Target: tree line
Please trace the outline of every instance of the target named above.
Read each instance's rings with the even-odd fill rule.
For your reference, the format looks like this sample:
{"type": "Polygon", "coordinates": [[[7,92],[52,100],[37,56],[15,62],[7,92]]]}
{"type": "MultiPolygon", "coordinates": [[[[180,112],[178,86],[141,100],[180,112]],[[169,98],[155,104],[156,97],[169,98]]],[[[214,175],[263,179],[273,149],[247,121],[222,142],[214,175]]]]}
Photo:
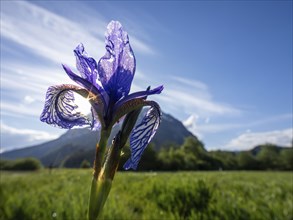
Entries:
{"type": "Polygon", "coordinates": [[[42,164],[41,163],[38,159],[34,158],[22,158],[24,159],[10,160],[0,160],[0,170],[17,171],[33,171],[38,170],[42,168],[42,164]]]}
{"type": "MultiPolygon", "coordinates": [[[[247,151],[232,152],[228,151],[208,151],[204,148],[204,144],[195,137],[187,137],[181,146],[172,143],[165,146],[161,146],[160,150],[155,150],[154,145],[150,144],[146,149],[142,157],[138,167],[138,171],[157,171],[202,170],[289,170],[293,171],[293,147],[287,148],[269,144],[260,145],[251,150],[247,151]]],[[[94,149],[82,152],[74,152],[70,155],[69,155],[57,166],[52,163],[47,167],[51,169],[59,167],[68,168],[89,168],[93,166],[94,155],[94,149]]],[[[34,158],[25,158],[12,161],[10,160],[0,160],[0,170],[39,170],[42,166],[40,161],[34,158]]],[[[129,147],[126,146],[123,150],[123,154],[120,161],[118,170],[123,170],[123,165],[130,156],[130,152],[129,147]]]]}
{"type": "MultiPolygon", "coordinates": [[[[209,152],[205,150],[203,143],[194,137],[188,137],[181,146],[172,145],[171,143],[169,147],[163,147],[160,151],[155,151],[152,145],[147,148],[142,157],[139,165],[138,170],[160,170],[165,171],[188,170],[293,170],[293,147],[287,148],[270,144],[266,144],[258,146],[251,150],[247,151],[234,152],[226,151],[213,151],[209,152]]],[[[125,155],[122,159],[119,167],[121,170],[124,163],[129,156],[130,152],[125,149],[125,155]]]]}

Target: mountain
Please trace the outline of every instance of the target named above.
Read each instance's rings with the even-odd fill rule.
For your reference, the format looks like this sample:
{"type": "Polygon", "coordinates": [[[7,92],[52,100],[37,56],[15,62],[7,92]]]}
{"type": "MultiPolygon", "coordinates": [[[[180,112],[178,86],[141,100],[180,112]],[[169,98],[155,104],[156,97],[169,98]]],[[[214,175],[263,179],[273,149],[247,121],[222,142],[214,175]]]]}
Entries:
{"type": "MultiPolygon", "coordinates": [[[[70,166],[71,161],[87,159],[89,161],[93,160],[96,144],[99,139],[99,131],[92,131],[86,128],[80,129],[71,129],[57,139],[38,145],[24,148],[2,153],[1,155],[1,159],[13,159],[29,157],[34,157],[40,160],[46,166],[58,166],[66,163],[66,165],[70,166]]],[[[156,134],[151,142],[155,150],[158,150],[162,147],[168,147],[170,144],[181,145],[186,137],[193,136],[193,134],[187,130],[181,122],[169,114],[163,113],[161,124],[156,134]]],[[[115,126],[109,139],[110,143],[119,130],[119,126],[115,126]]]]}
{"type": "Polygon", "coordinates": [[[162,120],[158,130],[156,134],[151,142],[154,144],[154,149],[158,151],[161,147],[165,147],[171,144],[182,145],[186,137],[193,136],[195,136],[190,132],[186,129],[186,128],[182,123],[182,122],[176,119],[169,114],[163,114],[162,116],[162,120]]]}

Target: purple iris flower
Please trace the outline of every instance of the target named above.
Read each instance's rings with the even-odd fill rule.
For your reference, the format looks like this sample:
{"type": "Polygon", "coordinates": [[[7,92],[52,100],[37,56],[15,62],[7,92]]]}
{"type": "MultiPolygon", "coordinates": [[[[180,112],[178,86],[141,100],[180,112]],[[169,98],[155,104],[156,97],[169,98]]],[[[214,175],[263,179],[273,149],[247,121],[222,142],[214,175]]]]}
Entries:
{"type": "Polygon", "coordinates": [[[130,141],[131,157],[124,166],[125,169],[136,169],[139,161],[144,150],[154,135],[159,125],[161,118],[161,111],[159,106],[155,101],[146,101],[147,95],[159,94],[163,90],[163,86],[129,94],[132,81],[134,76],[136,65],[135,57],[129,42],[128,34],[123,30],[121,23],[112,20],[108,25],[105,37],[106,41],[106,53],[97,63],[93,58],[88,56],[82,44],[78,45],[74,51],[76,58],[76,65],[80,75],[75,74],[68,66],[63,65],[64,70],[72,80],[76,82],[79,86],[64,84],[62,85],[49,87],[46,96],[45,106],[40,117],[41,121],[63,128],[69,129],[78,126],[89,126],[94,130],[98,129],[111,130],[112,126],[125,115],[144,106],[150,106],[150,108],[144,117],[141,123],[137,124],[130,134],[130,141]],[[77,111],[78,106],[74,102],[74,92],[77,93],[88,99],[91,105],[92,118],[77,111]]]}

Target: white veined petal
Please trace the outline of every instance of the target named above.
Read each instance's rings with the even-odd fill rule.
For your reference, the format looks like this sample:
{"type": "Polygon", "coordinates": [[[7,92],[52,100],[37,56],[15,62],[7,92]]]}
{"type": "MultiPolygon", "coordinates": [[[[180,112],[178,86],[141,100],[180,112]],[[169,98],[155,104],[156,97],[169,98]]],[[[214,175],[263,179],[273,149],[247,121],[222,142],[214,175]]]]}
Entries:
{"type": "Polygon", "coordinates": [[[130,137],[130,142],[131,158],[125,163],[124,168],[127,169],[136,169],[141,157],[143,152],[155,134],[159,126],[161,119],[161,112],[160,108],[158,104],[154,104],[149,110],[143,119],[142,122],[137,125],[133,130],[130,137]]]}

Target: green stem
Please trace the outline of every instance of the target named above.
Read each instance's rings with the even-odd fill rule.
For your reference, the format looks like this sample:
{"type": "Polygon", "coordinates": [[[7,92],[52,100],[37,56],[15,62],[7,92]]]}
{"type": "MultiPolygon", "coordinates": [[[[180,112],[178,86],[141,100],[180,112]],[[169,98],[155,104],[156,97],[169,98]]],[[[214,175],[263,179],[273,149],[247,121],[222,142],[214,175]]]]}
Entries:
{"type": "Polygon", "coordinates": [[[89,220],[96,220],[100,214],[108,195],[111,188],[111,185],[112,181],[110,181],[104,178],[102,178],[102,173],[104,173],[102,169],[105,157],[105,153],[107,146],[108,139],[110,135],[111,131],[111,129],[102,129],[101,131],[101,135],[99,143],[96,147],[96,152],[94,164],[94,170],[91,187],[90,191],[89,208],[88,216],[89,220]]]}
{"type": "Polygon", "coordinates": [[[94,172],[91,186],[89,206],[89,211],[88,216],[89,220],[94,220],[98,219],[103,209],[105,203],[109,194],[114,176],[118,167],[121,154],[121,150],[125,145],[130,133],[134,126],[141,109],[142,108],[129,112],[126,117],[123,123],[121,131],[118,132],[112,145],[105,157],[105,153],[109,136],[110,136],[111,130],[103,129],[101,131],[101,136],[100,141],[96,148],[96,155],[94,165],[94,172]]]}
{"type": "Polygon", "coordinates": [[[112,145],[108,152],[104,165],[102,174],[105,178],[113,180],[119,164],[121,154],[121,150],[123,146],[121,144],[121,131],[119,131],[116,136],[112,145]]]}
{"type": "Polygon", "coordinates": [[[100,172],[102,168],[104,161],[105,153],[107,146],[108,140],[111,133],[111,129],[102,129],[101,131],[101,135],[100,139],[99,144],[97,144],[96,148],[96,152],[94,164],[94,173],[93,175],[95,179],[97,179],[100,172]]]}
{"type": "Polygon", "coordinates": [[[110,179],[98,179],[93,178],[92,180],[90,197],[89,208],[89,214],[88,216],[89,220],[97,220],[100,215],[109,193],[111,188],[112,182],[112,180],[110,179]]]}

